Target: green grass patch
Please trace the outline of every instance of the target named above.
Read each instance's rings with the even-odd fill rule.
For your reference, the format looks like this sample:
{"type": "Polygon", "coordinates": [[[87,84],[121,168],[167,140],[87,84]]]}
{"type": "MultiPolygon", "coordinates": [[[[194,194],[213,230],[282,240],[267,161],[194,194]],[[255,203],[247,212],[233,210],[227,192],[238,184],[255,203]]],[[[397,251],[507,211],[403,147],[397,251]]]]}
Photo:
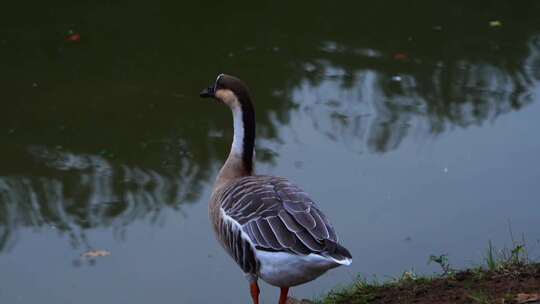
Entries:
{"type": "Polygon", "coordinates": [[[457,270],[451,266],[447,255],[431,255],[428,263],[437,263],[441,268],[441,272],[431,276],[420,276],[412,271],[406,271],[400,276],[381,283],[375,279],[370,281],[364,278],[359,278],[353,283],[347,286],[335,289],[314,302],[321,304],[340,304],[344,303],[357,304],[392,303],[472,303],[477,304],[500,303],[517,303],[515,300],[518,293],[534,292],[540,290],[540,264],[530,262],[525,242],[513,242],[512,247],[499,250],[490,241],[486,250],[483,265],[465,270],[457,270]]]}

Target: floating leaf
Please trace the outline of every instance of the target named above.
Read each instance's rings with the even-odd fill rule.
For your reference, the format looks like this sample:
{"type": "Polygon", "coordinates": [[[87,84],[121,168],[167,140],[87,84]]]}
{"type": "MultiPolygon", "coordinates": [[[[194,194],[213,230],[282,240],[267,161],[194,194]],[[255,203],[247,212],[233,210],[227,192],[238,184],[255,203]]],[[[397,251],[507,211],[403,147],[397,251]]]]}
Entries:
{"type": "Polygon", "coordinates": [[[502,22],[498,20],[493,20],[489,22],[489,25],[492,27],[500,27],[502,26],[502,22]]]}
{"type": "Polygon", "coordinates": [[[74,33],[67,36],[66,40],[70,42],[80,42],[81,37],[79,33],[74,33]]]}
{"type": "Polygon", "coordinates": [[[84,258],[89,258],[102,257],[109,256],[111,253],[109,251],[103,250],[90,250],[80,255],[84,258]]]}
{"type": "Polygon", "coordinates": [[[400,61],[406,60],[410,57],[407,56],[409,55],[405,53],[396,53],[393,55],[393,59],[396,60],[402,60],[400,61]]]}

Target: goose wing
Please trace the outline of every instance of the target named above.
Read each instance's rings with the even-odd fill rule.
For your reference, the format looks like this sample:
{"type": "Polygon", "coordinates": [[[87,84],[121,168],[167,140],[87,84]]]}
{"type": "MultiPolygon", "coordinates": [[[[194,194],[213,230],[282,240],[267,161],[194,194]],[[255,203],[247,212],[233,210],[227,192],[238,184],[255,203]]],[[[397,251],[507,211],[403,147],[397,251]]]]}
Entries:
{"type": "Polygon", "coordinates": [[[249,239],[250,243],[258,250],[287,252],[299,255],[317,254],[323,256],[330,257],[337,261],[347,260],[351,258],[349,251],[338,244],[338,238],[333,227],[316,205],[304,191],[284,178],[269,176],[249,176],[240,179],[231,185],[223,192],[221,208],[223,213],[232,220],[249,239]]]}

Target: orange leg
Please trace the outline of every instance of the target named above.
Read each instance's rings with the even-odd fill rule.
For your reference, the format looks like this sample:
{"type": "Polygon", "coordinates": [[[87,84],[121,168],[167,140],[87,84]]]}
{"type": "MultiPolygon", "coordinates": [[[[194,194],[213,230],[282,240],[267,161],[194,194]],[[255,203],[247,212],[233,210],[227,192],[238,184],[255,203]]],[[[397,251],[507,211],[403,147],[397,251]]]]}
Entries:
{"type": "Polygon", "coordinates": [[[259,304],[259,297],[260,291],[258,285],[256,281],[255,281],[250,284],[250,291],[253,302],[253,304],[259,304]]]}
{"type": "Polygon", "coordinates": [[[289,288],[287,287],[281,287],[280,297],[279,300],[279,304],[286,304],[287,300],[287,297],[289,288]]]}

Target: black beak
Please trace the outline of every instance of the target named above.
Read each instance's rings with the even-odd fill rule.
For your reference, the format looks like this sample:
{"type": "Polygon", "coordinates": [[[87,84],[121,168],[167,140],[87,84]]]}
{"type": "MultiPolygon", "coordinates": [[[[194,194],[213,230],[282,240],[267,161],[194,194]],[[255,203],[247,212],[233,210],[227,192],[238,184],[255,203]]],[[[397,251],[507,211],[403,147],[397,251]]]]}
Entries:
{"type": "Polygon", "coordinates": [[[203,89],[200,93],[200,97],[204,98],[215,97],[214,86],[213,88],[212,86],[205,89],[203,89]]]}

